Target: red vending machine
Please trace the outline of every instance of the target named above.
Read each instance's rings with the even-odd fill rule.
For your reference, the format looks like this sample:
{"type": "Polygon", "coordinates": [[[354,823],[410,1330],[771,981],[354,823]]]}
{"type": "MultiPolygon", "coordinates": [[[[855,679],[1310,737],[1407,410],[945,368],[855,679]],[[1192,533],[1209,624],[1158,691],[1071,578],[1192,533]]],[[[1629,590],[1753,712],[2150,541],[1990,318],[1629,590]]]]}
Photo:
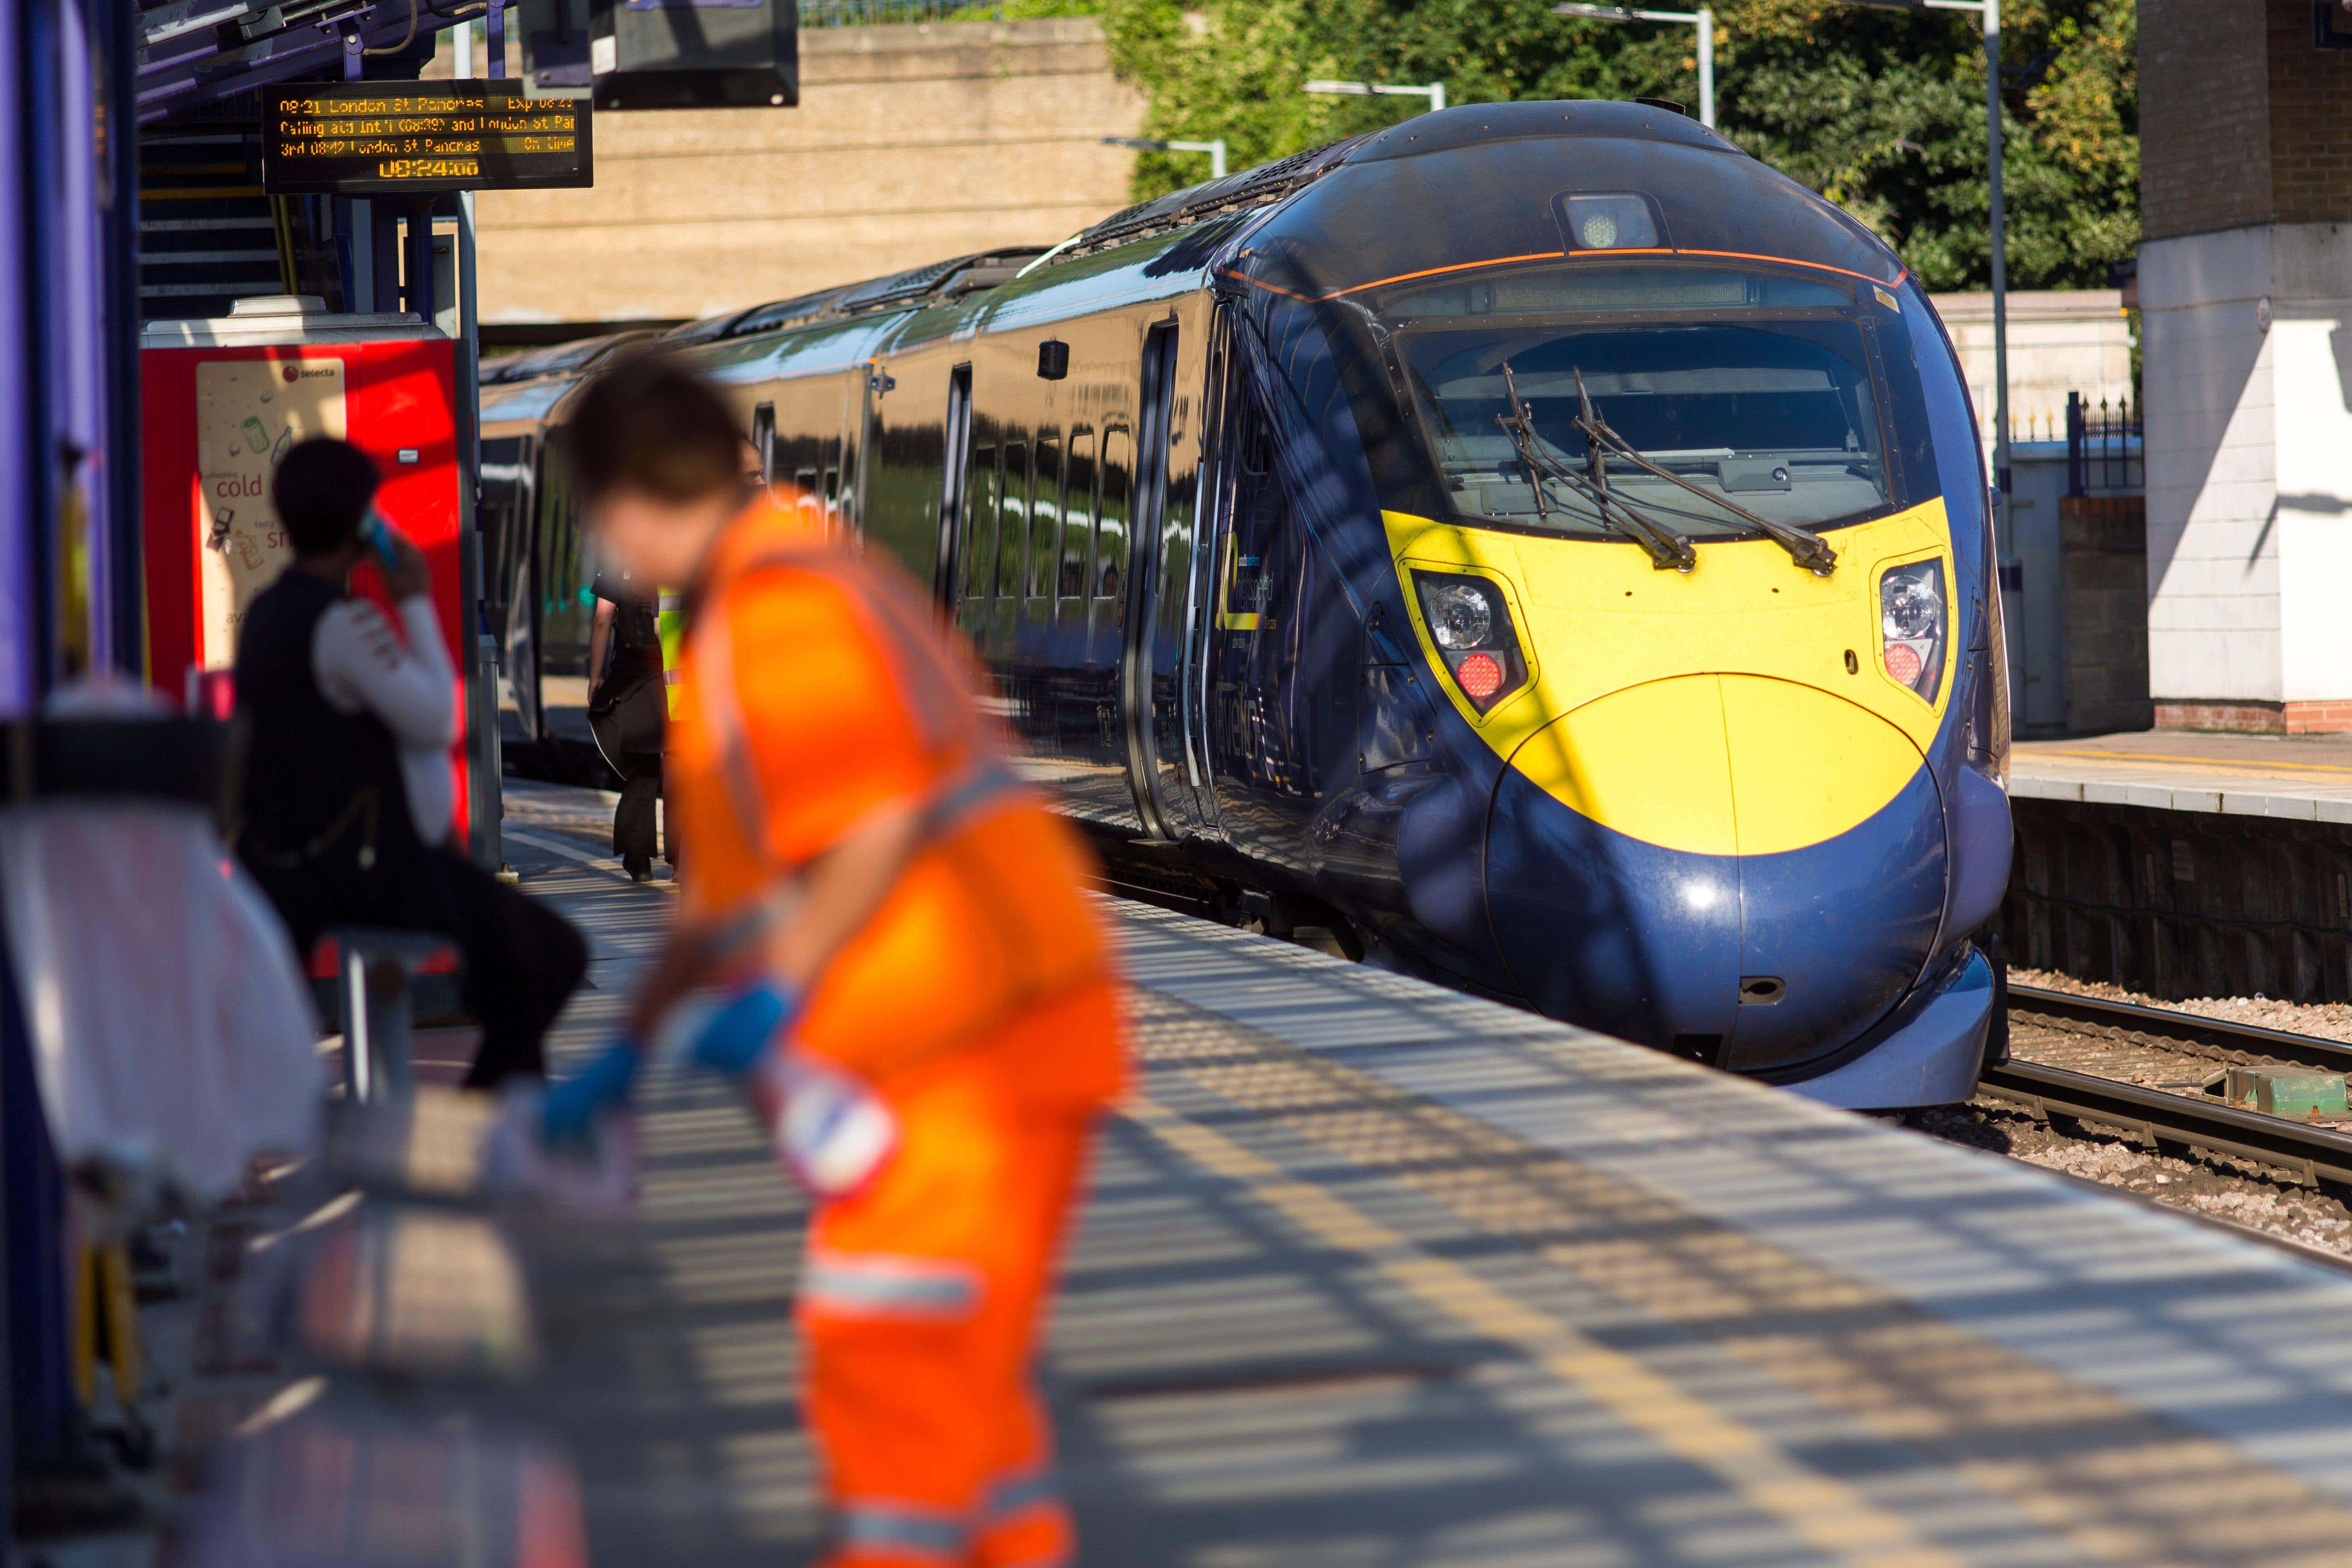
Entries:
{"type": "MultiPolygon", "coordinates": [[[[313,436],[341,437],[369,452],[383,476],[378,508],[424,551],[430,563],[436,612],[454,670],[469,668],[460,571],[460,516],[454,343],[411,315],[330,314],[308,296],[242,300],[228,319],[149,322],[142,337],[147,636],[150,680],[173,697],[202,686],[201,673],[230,668],[246,605],[282,571],[291,555],[268,501],[275,464],[292,444],[313,436]]],[[[469,793],[462,731],[452,753],[457,809],[453,843],[467,843],[469,793]]],[[[371,564],[355,573],[355,586],[381,602],[383,583],[371,564]]],[[[461,675],[454,697],[461,726],[467,712],[461,675]]]]}

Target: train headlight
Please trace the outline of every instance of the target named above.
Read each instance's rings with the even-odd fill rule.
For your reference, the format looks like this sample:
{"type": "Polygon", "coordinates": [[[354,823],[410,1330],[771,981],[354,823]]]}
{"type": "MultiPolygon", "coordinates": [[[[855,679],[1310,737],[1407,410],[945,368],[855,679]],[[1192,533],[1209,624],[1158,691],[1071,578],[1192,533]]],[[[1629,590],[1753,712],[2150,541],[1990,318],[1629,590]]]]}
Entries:
{"type": "Polygon", "coordinates": [[[1478,576],[1414,571],[1412,577],[1431,638],[1456,685],[1481,715],[1527,682],[1527,672],[1506,598],[1497,584],[1478,576]]]}
{"type": "Polygon", "coordinates": [[[1894,568],[1881,577],[1882,663],[1888,677],[1932,703],[1940,684],[1948,637],[1948,619],[1944,574],[1940,561],[1927,561],[1894,568]]]}
{"type": "Polygon", "coordinates": [[[1433,638],[1443,650],[1464,651],[1482,647],[1489,642],[1495,623],[1494,606],[1482,583],[1459,579],[1443,582],[1433,587],[1423,578],[1423,601],[1433,638]]]}
{"type": "Polygon", "coordinates": [[[1563,195],[1558,209],[1572,250],[1654,249],[1660,244],[1657,225],[1646,199],[1633,193],[1563,195]]]}

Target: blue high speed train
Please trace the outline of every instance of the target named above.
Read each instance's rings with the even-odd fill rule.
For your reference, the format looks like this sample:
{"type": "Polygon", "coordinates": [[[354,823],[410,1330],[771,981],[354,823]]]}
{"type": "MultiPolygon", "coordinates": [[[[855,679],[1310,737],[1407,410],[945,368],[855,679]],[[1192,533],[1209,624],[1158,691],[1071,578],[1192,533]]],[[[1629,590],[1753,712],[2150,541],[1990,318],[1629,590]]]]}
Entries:
{"type": "MultiPolygon", "coordinates": [[[[974,256],[692,324],[667,344],[727,391],[770,478],[904,563],[993,668],[1005,712],[1122,886],[1281,934],[1318,927],[1347,952],[1853,1107],[1899,1108],[1965,1100],[2003,1034],[1989,937],[2009,870],[2007,685],[1981,447],[1954,352],[1927,297],[1894,252],[1837,208],[1672,110],[1624,102],[1460,106],[1126,209],[1054,249],[974,256]]],[[[509,633],[512,742],[554,749],[577,724],[586,578],[563,485],[541,457],[578,365],[484,390],[487,542],[509,633]]]]}

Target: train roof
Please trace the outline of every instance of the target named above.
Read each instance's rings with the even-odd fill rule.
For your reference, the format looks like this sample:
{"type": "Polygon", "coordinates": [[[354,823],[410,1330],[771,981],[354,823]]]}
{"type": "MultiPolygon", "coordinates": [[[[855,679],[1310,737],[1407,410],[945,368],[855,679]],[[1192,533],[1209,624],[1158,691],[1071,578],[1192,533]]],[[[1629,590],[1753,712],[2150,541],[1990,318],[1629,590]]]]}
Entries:
{"type": "Polygon", "coordinates": [[[638,329],[538,348],[489,362],[482,366],[478,384],[487,385],[516,383],[546,376],[580,374],[624,347],[653,338],[656,334],[651,330],[638,329]]]}
{"type": "Polygon", "coordinates": [[[1252,280],[1312,298],[1328,298],[1402,279],[1506,261],[1629,254],[1584,248],[1567,228],[1565,198],[1592,195],[1638,195],[1654,215],[1655,236],[1640,237],[1639,253],[1787,263],[1828,269],[1890,287],[1905,275],[1902,262],[1882,240],[1832,203],[1745,153],[1713,132],[1667,109],[1621,102],[1540,102],[1466,106],[1417,118],[1360,141],[1253,233],[1239,270],[1252,280]]]}
{"type": "Polygon", "coordinates": [[[679,344],[712,342],[855,316],[896,306],[905,307],[943,297],[956,297],[1008,281],[1048,249],[1044,246],[1024,246],[968,254],[874,279],[837,286],[764,304],[675,330],[667,340],[679,344]]]}
{"type": "Polygon", "coordinates": [[[1162,293],[1209,266],[1235,236],[1247,238],[1226,267],[1234,276],[1307,299],[1326,299],[1408,277],[1511,261],[1633,253],[1578,251],[1557,198],[1581,194],[1639,195],[1656,216],[1657,240],[1639,253],[1780,262],[1825,268],[1892,286],[1906,270],[1889,247],[1841,209],[1674,109],[1634,101],[1549,101],[1460,106],[1283,158],[1121,209],[1053,248],[1021,247],[962,256],[695,322],[664,336],[668,346],[710,345],[875,315],[907,315],[910,341],[985,319],[984,327],[1046,320],[1103,307],[1128,288],[1162,293]]]}

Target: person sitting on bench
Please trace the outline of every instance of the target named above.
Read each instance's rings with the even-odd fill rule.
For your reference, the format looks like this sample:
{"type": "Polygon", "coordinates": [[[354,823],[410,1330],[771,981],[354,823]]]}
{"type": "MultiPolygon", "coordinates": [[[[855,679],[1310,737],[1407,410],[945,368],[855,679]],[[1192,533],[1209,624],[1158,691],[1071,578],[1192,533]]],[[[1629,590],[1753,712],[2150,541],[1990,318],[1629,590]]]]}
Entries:
{"type": "Polygon", "coordinates": [[[367,925],[433,931],[449,938],[464,954],[463,1001],[483,1033],[466,1086],[488,1089],[510,1074],[543,1075],[542,1036],[585,974],[586,944],[572,925],[448,847],[455,801],[448,752],[457,735],[456,682],[431,599],[424,555],[373,510],[380,475],[365,453],[341,440],[317,437],[291,447],[272,478],[272,502],[295,552],[292,564],[250,605],[238,637],[234,680],[246,751],[237,852],[305,954],[330,926],[367,925]],[[373,549],[380,552],[402,628],[348,590],[348,574],[373,549]]]}

